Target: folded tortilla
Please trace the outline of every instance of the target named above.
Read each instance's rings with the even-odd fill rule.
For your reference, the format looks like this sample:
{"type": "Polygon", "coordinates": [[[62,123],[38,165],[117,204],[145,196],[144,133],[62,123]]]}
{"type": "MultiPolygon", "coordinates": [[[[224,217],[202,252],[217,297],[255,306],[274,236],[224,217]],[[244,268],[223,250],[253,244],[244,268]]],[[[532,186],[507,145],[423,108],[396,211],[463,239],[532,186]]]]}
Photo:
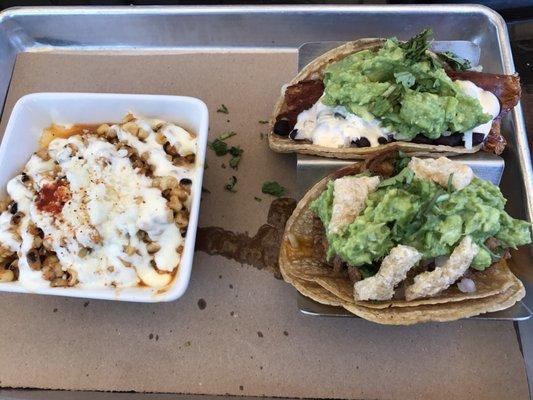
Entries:
{"type": "Polygon", "coordinates": [[[320,97],[323,91],[323,83],[324,69],[330,64],[338,61],[353,53],[368,49],[377,49],[385,43],[386,39],[362,39],[346,43],[325,53],[314,60],[305,67],[286,85],[286,89],[276,103],[270,123],[271,129],[268,135],[269,145],[272,150],[283,153],[297,153],[344,159],[363,159],[375,153],[394,148],[398,148],[407,154],[415,156],[425,156],[437,153],[443,156],[451,156],[459,154],[475,153],[482,148],[496,154],[501,154],[507,142],[500,132],[500,119],[518,103],[521,94],[520,81],[518,75],[502,75],[482,73],[471,71],[459,72],[449,71],[448,75],[453,79],[462,79],[469,80],[486,90],[490,91],[499,99],[501,108],[500,114],[494,119],[491,130],[484,143],[479,144],[467,150],[464,146],[452,146],[414,143],[406,141],[396,141],[374,147],[358,147],[332,148],[313,144],[306,141],[297,141],[284,136],[276,135],[273,131],[274,125],[279,118],[288,118],[292,125],[299,113],[310,108],[320,97]],[[292,91],[297,99],[288,101],[287,91],[292,91]]]}
{"type": "Polygon", "coordinates": [[[334,271],[331,265],[327,262],[323,253],[317,250],[316,242],[324,235],[323,229],[317,229],[317,218],[309,208],[311,202],[320,196],[329,181],[347,175],[353,175],[369,170],[378,175],[392,170],[391,158],[396,152],[386,152],[370,160],[353,164],[328,175],[314,186],[302,199],[287,222],[280,250],[279,265],[283,278],[297,288],[300,293],[322,304],[339,305],[358,316],[379,323],[400,325],[432,321],[448,321],[503,309],[511,306],[525,295],[523,285],[509,269],[505,260],[499,261],[483,271],[471,270],[468,277],[475,282],[476,291],[471,293],[463,293],[454,285],[436,296],[409,301],[401,298],[384,301],[355,301],[353,295],[353,285],[345,273],[334,271]]]}

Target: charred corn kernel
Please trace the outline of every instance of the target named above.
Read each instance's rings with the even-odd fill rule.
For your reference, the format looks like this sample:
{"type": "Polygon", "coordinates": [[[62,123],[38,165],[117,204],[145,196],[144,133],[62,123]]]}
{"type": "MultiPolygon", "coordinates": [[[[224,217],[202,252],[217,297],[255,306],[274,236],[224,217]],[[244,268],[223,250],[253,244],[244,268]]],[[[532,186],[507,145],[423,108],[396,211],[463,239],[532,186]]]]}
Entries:
{"type": "Polygon", "coordinates": [[[73,269],[67,269],[67,276],[68,274],[67,282],[68,286],[73,286],[78,282],[77,275],[77,271],[73,269]]]}
{"type": "Polygon", "coordinates": [[[169,208],[170,208],[175,211],[179,211],[182,207],[182,204],[178,196],[176,195],[171,195],[169,200],[168,203],[169,208]]]}
{"type": "Polygon", "coordinates": [[[96,129],[96,133],[99,135],[103,135],[107,134],[107,133],[110,128],[111,127],[107,124],[102,124],[96,129]]]}
{"type": "Polygon", "coordinates": [[[162,145],[166,142],[166,138],[162,133],[158,132],[157,132],[155,136],[156,142],[161,145],[162,145]]]}
{"type": "Polygon", "coordinates": [[[141,128],[139,128],[137,135],[139,139],[144,140],[148,138],[149,134],[147,131],[141,128]]]}
{"type": "Polygon", "coordinates": [[[122,123],[126,123],[134,120],[135,118],[133,114],[129,113],[122,119],[122,123]]]}
{"type": "Polygon", "coordinates": [[[31,269],[36,270],[40,270],[42,266],[38,250],[34,248],[29,251],[28,252],[26,256],[29,265],[31,269]]]}
{"type": "Polygon", "coordinates": [[[154,242],[150,242],[147,246],[147,252],[151,254],[156,252],[160,250],[161,246],[158,243],[154,242]]]}
{"type": "Polygon", "coordinates": [[[50,156],[49,156],[47,148],[41,148],[43,149],[39,149],[35,154],[39,157],[45,161],[46,161],[50,160],[50,156]]]}
{"type": "Polygon", "coordinates": [[[0,282],[10,282],[14,280],[15,278],[14,273],[12,270],[6,269],[0,269],[0,282]]]}

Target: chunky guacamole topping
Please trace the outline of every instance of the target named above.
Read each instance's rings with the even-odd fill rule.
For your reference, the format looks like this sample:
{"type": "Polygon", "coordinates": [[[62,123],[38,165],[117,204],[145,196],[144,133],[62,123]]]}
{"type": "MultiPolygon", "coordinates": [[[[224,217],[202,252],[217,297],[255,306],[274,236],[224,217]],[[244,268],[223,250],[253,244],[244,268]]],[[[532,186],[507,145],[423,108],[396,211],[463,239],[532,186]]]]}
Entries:
{"type": "Polygon", "coordinates": [[[429,32],[425,32],[405,43],[400,43],[395,39],[389,39],[379,51],[367,50],[359,51],[326,68],[324,78],[325,90],[322,102],[329,106],[343,106],[352,113],[369,120],[376,118],[380,121],[382,126],[396,133],[395,138],[399,140],[410,140],[420,133],[431,139],[439,138],[445,132],[466,132],[481,124],[488,122],[492,117],[484,113],[478,100],[466,95],[457,84],[448,77],[441,63],[426,52],[428,46],[427,39],[429,32]]]}
{"type": "MultiPolygon", "coordinates": [[[[377,190],[368,196],[364,210],[348,227],[342,234],[327,234],[329,256],[338,255],[351,266],[367,265],[380,260],[389,253],[392,248],[399,244],[412,246],[422,253],[425,260],[441,256],[450,255],[457,244],[465,235],[470,235],[476,244],[480,245],[480,250],[473,262],[472,267],[482,270],[501,257],[505,248],[513,248],[531,242],[530,223],[511,218],[504,210],[505,200],[498,187],[489,182],[476,178],[467,186],[460,190],[454,190],[449,184],[447,190],[432,182],[415,177],[412,171],[406,167],[396,176],[382,182],[377,190]],[[484,243],[490,236],[499,240],[499,248],[490,250],[484,243]]],[[[311,209],[327,227],[331,218],[333,195],[333,184],[332,180],[324,191],[311,205],[311,209]]]]}

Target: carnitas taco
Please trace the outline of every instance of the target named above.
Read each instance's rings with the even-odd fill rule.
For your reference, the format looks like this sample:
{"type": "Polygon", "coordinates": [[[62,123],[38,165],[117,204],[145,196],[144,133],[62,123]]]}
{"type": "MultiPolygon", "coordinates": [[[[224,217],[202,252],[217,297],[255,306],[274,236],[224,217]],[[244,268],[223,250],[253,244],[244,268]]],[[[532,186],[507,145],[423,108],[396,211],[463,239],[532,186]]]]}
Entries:
{"type": "Polygon", "coordinates": [[[519,75],[500,75],[480,72],[470,69],[469,62],[451,53],[434,53],[428,50],[431,31],[427,30],[404,43],[394,39],[363,39],[347,43],[324,54],[307,65],[285,88],[275,107],[269,135],[270,148],[279,152],[294,152],[340,158],[357,159],[393,147],[415,155],[434,153],[449,155],[476,152],[482,148],[499,155],[504,149],[507,142],[500,132],[500,121],[519,101],[521,93],[519,75]]]}
{"type": "Polygon", "coordinates": [[[504,209],[506,201],[497,186],[474,175],[470,167],[444,157],[422,159],[389,152],[362,163],[356,163],[332,173],[314,186],[299,203],[287,224],[281,247],[279,262],[284,279],[295,286],[301,293],[321,303],[342,306],[357,315],[376,322],[388,324],[409,324],[419,322],[453,320],[509,307],[524,296],[524,287],[509,269],[505,261],[509,256],[509,250],[531,242],[531,227],[529,223],[512,218],[504,209]]]}

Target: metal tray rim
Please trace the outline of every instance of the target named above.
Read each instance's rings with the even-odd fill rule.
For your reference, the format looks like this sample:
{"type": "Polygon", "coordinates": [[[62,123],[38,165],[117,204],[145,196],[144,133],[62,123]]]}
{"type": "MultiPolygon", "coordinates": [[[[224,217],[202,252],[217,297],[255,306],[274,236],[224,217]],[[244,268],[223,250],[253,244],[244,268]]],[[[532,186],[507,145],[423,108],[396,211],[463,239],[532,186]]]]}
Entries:
{"type": "Polygon", "coordinates": [[[42,7],[38,6],[16,6],[8,8],[0,12],[0,23],[5,19],[21,16],[44,15],[74,15],[78,14],[101,15],[111,14],[142,15],[154,15],[169,14],[184,15],[192,13],[201,14],[262,13],[268,12],[273,13],[322,12],[326,13],[333,12],[379,12],[387,14],[401,12],[436,12],[457,13],[474,12],[481,13],[498,26],[505,26],[505,22],[499,13],[482,4],[458,4],[412,5],[408,4],[396,5],[364,5],[360,4],[350,5],[335,4],[330,5],[311,4],[313,5],[254,5],[192,6],[59,6],[42,7]]]}

